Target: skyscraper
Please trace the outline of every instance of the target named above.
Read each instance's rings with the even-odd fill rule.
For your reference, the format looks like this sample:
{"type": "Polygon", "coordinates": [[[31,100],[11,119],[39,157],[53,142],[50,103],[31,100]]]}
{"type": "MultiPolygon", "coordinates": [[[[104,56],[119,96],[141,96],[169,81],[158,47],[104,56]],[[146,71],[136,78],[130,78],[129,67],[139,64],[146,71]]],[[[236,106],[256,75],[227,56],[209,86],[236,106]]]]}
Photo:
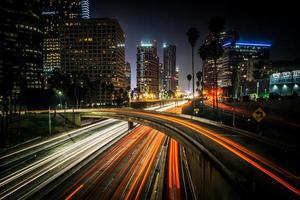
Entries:
{"type": "Polygon", "coordinates": [[[82,18],[87,19],[91,18],[90,17],[89,8],[89,0],[82,0],[81,2],[82,14],[82,18]]]}
{"type": "Polygon", "coordinates": [[[164,98],[164,94],[165,96],[164,91],[164,68],[162,63],[159,63],[159,97],[160,99],[164,98]]]}
{"type": "Polygon", "coordinates": [[[1,22],[0,33],[1,38],[0,43],[0,88],[1,92],[0,97],[9,96],[13,99],[18,99],[19,94],[28,89],[42,88],[42,80],[41,76],[42,68],[42,31],[40,14],[40,10],[38,6],[38,0],[16,1],[2,0],[0,7],[0,18],[1,22]]]}
{"type": "Polygon", "coordinates": [[[43,63],[44,73],[47,78],[52,72],[54,68],[60,69],[61,61],[60,49],[59,28],[60,21],[68,19],[72,19],[89,18],[89,4],[88,0],[70,0],[66,1],[50,0],[41,0],[42,8],[42,16],[44,27],[43,52],[43,63]]]}
{"type": "Polygon", "coordinates": [[[163,86],[164,84],[163,90],[168,93],[175,93],[176,91],[176,47],[175,45],[171,45],[163,44],[163,57],[164,55],[163,64],[164,68],[163,73],[163,86]]]}
{"type": "Polygon", "coordinates": [[[126,89],[127,87],[131,87],[131,66],[129,62],[126,62],[125,65],[125,85],[126,89]]]}
{"type": "Polygon", "coordinates": [[[114,95],[114,91],[126,87],[125,80],[125,48],[124,50],[125,37],[124,33],[120,25],[116,19],[101,18],[99,19],[72,19],[66,20],[60,24],[60,32],[61,52],[61,72],[66,75],[70,76],[74,76],[74,74],[80,74],[80,77],[85,77],[85,79],[93,85],[89,102],[96,103],[94,102],[111,104],[114,95]]]}
{"type": "Polygon", "coordinates": [[[137,87],[139,95],[139,99],[150,98],[158,98],[159,96],[159,59],[157,55],[157,45],[156,41],[150,42],[144,42],[142,41],[137,47],[137,87]]]}
{"type": "MultiPolygon", "coordinates": [[[[245,93],[243,86],[247,82],[253,82],[264,77],[268,76],[268,70],[270,65],[268,64],[269,54],[270,49],[271,45],[267,43],[243,42],[239,41],[233,42],[224,42],[223,46],[224,52],[222,57],[217,60],[218,78],[218,86],[222,91],[225,96],[238,97],[245,93]]],[[[212,60],[206,60],[204,67],[204,82],[206,90],[211,90],[213,83],[214,65],[212,60]]]]}
{"type": "Polygon", "coordinates": [[[179,67],[176,67],[175,78],[175,84],[176,92],[180,91],[179,90],[179,70],[180,72],[179,67]]]}

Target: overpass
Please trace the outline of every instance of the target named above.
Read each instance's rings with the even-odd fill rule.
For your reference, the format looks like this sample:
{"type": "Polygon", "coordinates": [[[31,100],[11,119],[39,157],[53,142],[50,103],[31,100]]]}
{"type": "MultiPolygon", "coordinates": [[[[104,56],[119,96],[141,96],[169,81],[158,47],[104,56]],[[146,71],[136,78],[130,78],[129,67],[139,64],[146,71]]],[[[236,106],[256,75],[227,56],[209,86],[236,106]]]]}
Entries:
{"type": "MultiPolygon", "coordinates": [[[[149,126],[162,132],[177,140],[185,147],[191,150],[197,155],[202,155],[211,162],[214,167],[226,178],[235,189],[241,193],[243,197],[251,198],[276,198],[293,199],[300,196],[299,183],[299,176],[290,170],[286,170],[279,166],[279,162],[280,158],[270,155],[281,151],[277,144],[266,141],[262,138],[253,134],[230,128],[212,121],[199,118],[192,118],[189,116],[160,112],[131,109],[79,109],[77,110],[60,110],[56,112],[64,112],[67,117],[76,123],[80,123],[81,118],[113,118],[141,124],[149,126]]],[[[211,174],[211,179],[216,184],[221,184],[215,180],[211,174]]],[[[49,111],[31,111],[35,113],[49,111]]],[[[199,176],[195,172],[194,177],[199,176]]]]}

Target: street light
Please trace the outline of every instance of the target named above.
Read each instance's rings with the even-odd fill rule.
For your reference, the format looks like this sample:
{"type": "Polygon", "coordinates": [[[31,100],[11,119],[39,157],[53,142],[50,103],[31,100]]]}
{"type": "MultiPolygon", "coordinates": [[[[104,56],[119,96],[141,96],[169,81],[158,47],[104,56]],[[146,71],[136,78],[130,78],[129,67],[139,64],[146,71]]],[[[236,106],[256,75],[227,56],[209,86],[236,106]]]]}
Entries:
{"type": "Polygon", "coordinates": [[[60,101],[61,109],[62,107],[62,99],[61,98],[63,95],[62,91],[58,91],[57,93],[60,101]]]}
{"type": "MultiPolygon", "coordinates": [[[[60,101],[61,109],[63,108],[62,102],[62,98],[61,97],[63,96],[63,92],[62,91],[58,91],[57,93],[59,97],[60,101]]],[[[64,124],[66,124],[66,102],[65,100],[64,107],[64,124]]]]}

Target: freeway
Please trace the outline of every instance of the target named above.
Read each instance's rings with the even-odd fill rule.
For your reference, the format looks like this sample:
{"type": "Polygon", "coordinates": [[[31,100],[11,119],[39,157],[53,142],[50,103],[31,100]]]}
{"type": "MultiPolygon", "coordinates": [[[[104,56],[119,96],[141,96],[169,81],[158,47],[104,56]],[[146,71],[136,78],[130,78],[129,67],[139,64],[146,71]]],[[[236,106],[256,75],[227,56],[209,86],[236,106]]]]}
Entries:
{"type": "Polygon", "coordinates": [[[110,126],[93,134],[88,137],[79,140],[70,144],[48,152],[47,154],[20,168],[13,171],[9,169],[8,173],[1,177],[0,182],[0,186],[1,190],[0,195],[0,199],[8,198],[19,199],[27,198],[42,188],[50,182],[66,172],[86,159],[91,155],[97,152],[101,152],[114,143],[119,138],[124,136],[127,132],[127,125],[124,121],[123,123],[110,126]]]}
{"type": "Polygon", "coordinates": [[[115,199],[121,197],[125,199],[132,198],[136,198],[130,195],[140,196],[139,195],[144,188],[143,187],[148,180],[150,170],[153,166],[154,161],[157,157],[157,153],[165,137],[164,135],[148,127],[139,126],[116,143],[103,153],[98,155],[89,163],[71,176],[62,181],[58,179],[52,184],[55,188],[44,196],[38,193],[36,197],[40,198],[53,199],[93,199],[97,198],[106,199],[115,199]]]}
{"type": "MultiPolygon", "coordinates": [[[[170,136],[170,140],[160,133],[151,129],[138,130],[147,127],[140,126],[132,131],[128,139],[124,133],[118,140],[114,141],[114,145],[108,145],[100,153],[94,150],[92,145],[103,145],[100,140],[90,140],[88,146],[81,152],[79,147],[69,151],[70,159],[53,158],[53,163],[43,163],[31,171],[38,179],[49,172],[49,177],[59,174],[55,180],[47,179],[37,181],[36,190],[48,183],[47,188],[34,197],[38,199],[58,194],[57,198],[77,198],[95,195],[101,193],[108,198],[113,198],[121,196],[127,199],[149,197],[153,199],[159,198],[158,191],[165,191],[161,187],[163,174],[167,174],[167,198],[172,199],[181,199],[189,189],[193,194],[189,196],[198,197],[199,185],[193,185],[198,175],[197,170],[188,175],[188,168],[198,169],[186,161],[192,161],[191,149],[197,155],[202,155],[214,165],[214,169],[220,171],[234,189],[244,198],[269,198],[294,199],[300,196],[299,183],[299,164],[296,157],[295,165],[288,167],[284,164],[286,154],[252,135],[248,135],[239,130],[228,128],[215,122],[199,118],[163,112],[128,109],[81,109],[74,112],[81,113],[88,113],[90,117],[125,119],[150,126],[170,136]],[[75,162],[84,155],[89,155],[79,162],[77,167],[75,162]],[[55,169],[57,163],[61,169],[69,169],[65,171],[55,169]],[[162,169],[163,163],[168,163],[168,168],[162,169]],[[133,143],[129,142],[136,135],[137,139],[133,143]],[[80,177],[93,177],[90,180],[80,177]],[[139,138],[139,134],[148,133],[139,138]],[[76,184],[76,180],[84,181],[76,184]],[[185,187],[190,184],[190,188],[185,187]]],[[[28,187],[21,185],[32,178],[28,174],[24,176],[24,181],[18,180],[22,184],[16,186],[11,182],[4,191],[9,195],[14,195],[12,191],[20,186],[24,192],[17,195],[31,195],[34,191],[28,192],[32,186],[28,187]]],[[[212,195],[220,196],[220,188],[213,187],[208,190],[212,195]]],[[[216,175],[207,174],[212,178],[216,175]]],[[[113,134],[119,134],[119,130],[113,134]]]]}
{"type": "MultiPolygon", "coordinates": [[[[108,149],[104,152],[94,157],[93,160],[84,166],[79,170],[69,175],[63,176],[52,182],[46,192],[37,194],[32,198],[43,199],[93,199],[97,198],[106,199],[147,199],[145,198],[158,199],[163,195],[164,190],[161,185],[164,179],[164,161],[166,158],[165,150],[169,140],[167,137],[158,131],[145,126],[138,126],[108,149]]],[[[177,168],[168,168],[170,180],[176,174],[175,180],[179,181],[178,158],[178,154],[174,155],[169,154],[168,158],[170,163],[171,160],[176,160],[177,168]]],[[[177,189],[176,199],[181,199],[179,188],[177,189]]],[[[178,153],[178,144],[174,139],[170,144],[176,144],[178,153]]],[[[177,108],[168,110],[170,111],[177,112],[177,108]]],[[[171,147],[169,152],[176,152],[171,147]]],[[[170,195],[175,196],[170,193],[170,195]]]]}
{"type": "MultiPolygon", "coordinates": [[[[128,133],[128,129],[127,122],[112,119],[109,119],[72,131],[64,133],[43,139],[37,142],[27,144],[17,148],[11,149],[0,155],[0,166],[1,170],[0,175],[0,199],[9,198],[18,198],[20,199],[29,197],[38,191],[51,183],[59,177],[70,173],[70,171],[78,170],[79,166],[83,166],[95,157],[103,152],[128,133]]],[[[151,130],[151,134],[149,134],[152,138],[151,148],[154,153],[149,155],[156,155],[160,146],[153,142],[153,137],[156,134],[162,136],[158,132],[152,133],[155,130],[151,130]]],[[[157,107],[149,108],[148,110],[154,110],[162,111],[174,107],[174,104],[169,104],[163,107],[157,107]]],[[[148,162],[153,162],[153,156],[148,162]]],[[[148,167],[146,172],[150,173],[148,167]]],[[[144,153],[144,157],[149,154],[144,153]]],[[[139,162],[138,158],[135,162],[139,162]]],[[[149,133],[150,128],[147,129],[149,133]]],[[[143,132],[148,132],[144,130],[143,132]]]]}
{"type": "MultiPolygon", "coordinates": [[[[252,136],[246,135],[237,130],[227,129],[216,124],[209,124],[198,121],[173,114],[165,113],[160,113],[152,111],[144,111],[128,109],[94,109],[90,110],[82,110],[79,112],[88,112],[95,117],[99,115],[112,118],[127,117],[134,121],[137,121],[157,128],[162,127],[168,127],[162,131],[181,142],[181,144],[189,148],[194,148],[195,151],[204,151],[227,176],[235,182],[237,188],[248,192],[250,196],[256,197],[266,191],[275,191],[272,195],[281,197],[292,198],[300,195],[299,184],[299,177],[297,174],[297,167],[293,170],[287,170],[282,167],[281,161],[284,160],[284,154],[281,153],[276,155],[277,150],[269,146],[252,136]]],[[[265,197],[270,196],[270,193],[265,197]]]]}

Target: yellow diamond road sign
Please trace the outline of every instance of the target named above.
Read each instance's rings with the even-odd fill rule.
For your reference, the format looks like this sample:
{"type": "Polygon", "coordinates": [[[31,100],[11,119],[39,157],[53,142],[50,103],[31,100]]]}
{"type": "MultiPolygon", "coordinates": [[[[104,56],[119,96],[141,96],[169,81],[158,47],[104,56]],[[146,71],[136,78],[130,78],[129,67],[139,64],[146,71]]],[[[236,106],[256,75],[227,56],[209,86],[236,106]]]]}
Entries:
{"type": "Polygon", "coordinates": [[[254,119],[258,122],[260,122],[262,120],[266,117],[266,113],[262,110],[263,109],[259,107],[259,108],[254,111],[252,115],[254,119]]]}

